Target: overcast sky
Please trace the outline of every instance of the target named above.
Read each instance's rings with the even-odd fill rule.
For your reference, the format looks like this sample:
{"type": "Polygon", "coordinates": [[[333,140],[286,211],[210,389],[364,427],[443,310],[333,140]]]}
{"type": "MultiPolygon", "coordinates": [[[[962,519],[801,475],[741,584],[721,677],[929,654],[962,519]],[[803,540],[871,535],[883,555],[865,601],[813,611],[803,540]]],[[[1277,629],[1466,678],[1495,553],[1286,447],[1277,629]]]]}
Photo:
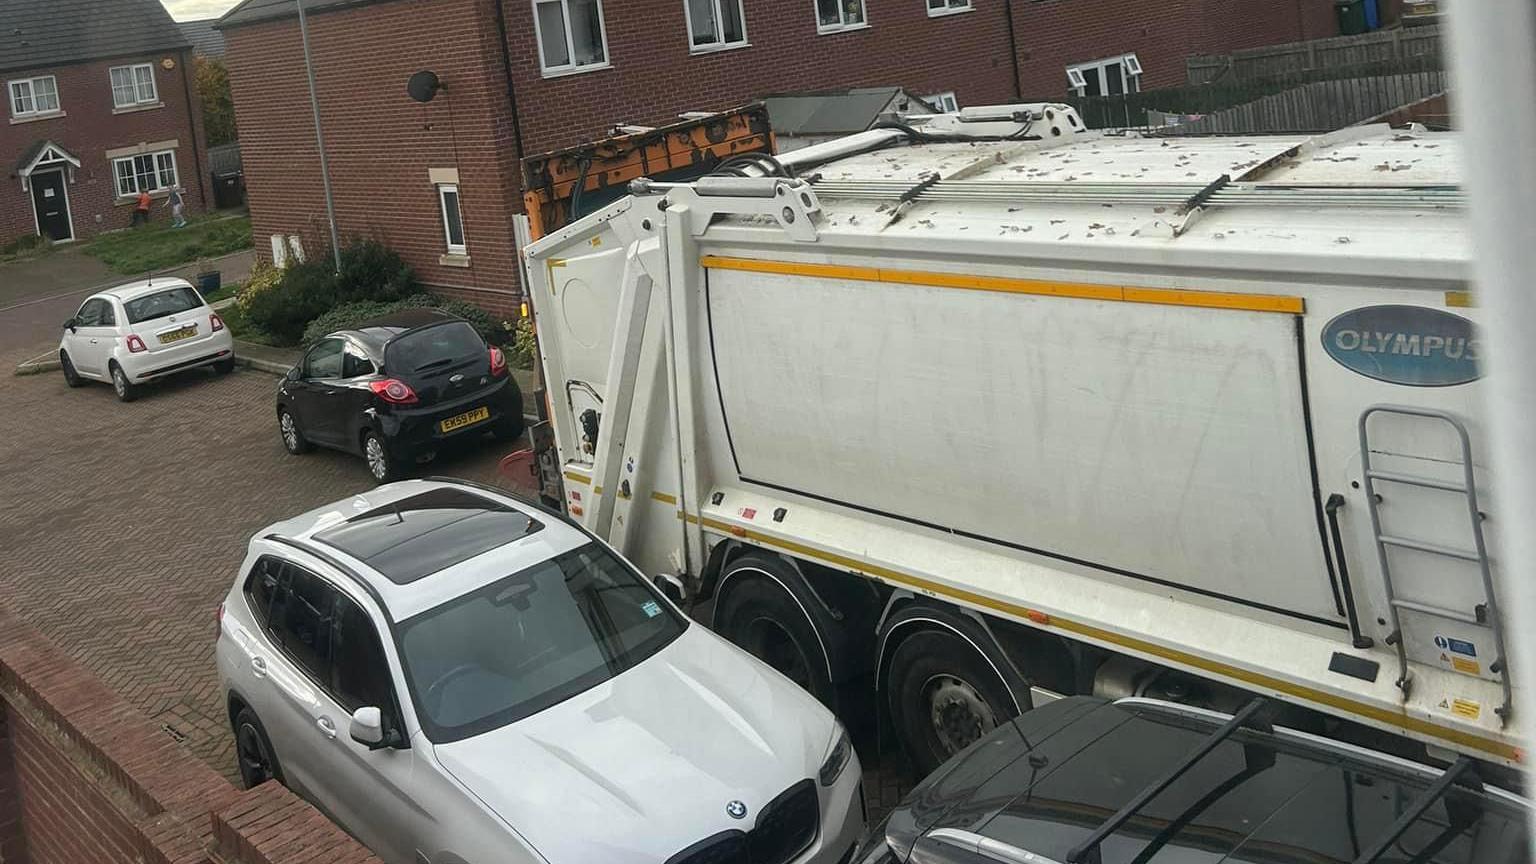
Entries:
{"type": "Polygon", "coordinates": [[[202,19],[215,17],[222,14],[235,5],[239,0],[161,0],[170,12],[174,19],[181,21],[202,19]]]}

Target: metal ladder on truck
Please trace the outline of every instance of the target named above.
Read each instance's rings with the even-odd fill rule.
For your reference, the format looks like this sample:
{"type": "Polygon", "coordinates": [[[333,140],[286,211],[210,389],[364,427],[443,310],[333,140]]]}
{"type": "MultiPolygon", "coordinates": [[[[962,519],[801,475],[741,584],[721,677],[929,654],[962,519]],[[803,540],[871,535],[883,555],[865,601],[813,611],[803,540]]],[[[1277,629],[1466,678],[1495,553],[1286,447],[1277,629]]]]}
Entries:
{"type": "Polygon", "coordinates": [[[1397,652],[1401,671],[1397,683],[1406,700],[1411,688],[1409,660],[1400,617],[1400,609],[1489,629],[1494,639],[1496,655],[1488,670],[1498,676],[1502,687],[1503,703],[1495,712],[1505,726],[1510,718],[1512,697],[1502,618],[1498,608],[1479,507],[1468,430],[1460,420],[1446,411],[1408,406],[1382,404],[1369,407],[1360,415],[1359,428],[1363,484],[1393,629],[1386,640],[1397,652]],[[1420,475],[1383,470],[1373,467],[1368,434],[1368,419],[1377,414],[1432,419],[1448,424],[1457,434],[1461,451],[1462,480],[1458,482],[1420,475]],[[1474,542],[1471,550],[1383,532],[1376,483],[1405,484],[1464,496],[1474,542]],[[1394,585],[1389,552],[1391,548],[1412,550],[1471,563],[1479,567],[1484,601],[1467,611],[1399,597],[1394,585]]]}

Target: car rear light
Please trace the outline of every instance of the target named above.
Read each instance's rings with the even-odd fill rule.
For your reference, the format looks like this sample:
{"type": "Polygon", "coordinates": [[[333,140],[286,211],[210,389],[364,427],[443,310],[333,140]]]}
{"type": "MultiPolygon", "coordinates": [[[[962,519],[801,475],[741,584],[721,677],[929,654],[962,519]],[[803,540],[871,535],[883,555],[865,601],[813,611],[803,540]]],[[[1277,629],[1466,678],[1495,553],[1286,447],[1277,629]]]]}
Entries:
{"type": "Polygon", "coordinates": [[[490,372],[492,376],[499,377],[507,372],[507,365],[505,357],[503,353],[499,348],[493,346],[489,348],[490,364],[490,372]]]}
{"type": "Polygon", "coordinates": [[[147,347],[141,337],[137,335],[130,335],[126,337],[126,347],[130,353],[138,353],[147,351],[147,347]]]}
{"type": "Polygon", "coordinates": [[[210,318],[211,332],[217,332],[223,330],[225,326],[220,316],[215,313],[211,313],[210,318]]]}
{"type": "Polygon", "coordinates": [[[225,609],[225,604],[221,602],[216,611],[216,639],[222,634],[222,620],[225,609]]]}
{"type": "Polygon", "coordinates": [[[387,402],[398,404],[410,404],[418,402],[418,397],[410,386],[396,379],[391,378],[369,383],[372,391],[387,402]]]}

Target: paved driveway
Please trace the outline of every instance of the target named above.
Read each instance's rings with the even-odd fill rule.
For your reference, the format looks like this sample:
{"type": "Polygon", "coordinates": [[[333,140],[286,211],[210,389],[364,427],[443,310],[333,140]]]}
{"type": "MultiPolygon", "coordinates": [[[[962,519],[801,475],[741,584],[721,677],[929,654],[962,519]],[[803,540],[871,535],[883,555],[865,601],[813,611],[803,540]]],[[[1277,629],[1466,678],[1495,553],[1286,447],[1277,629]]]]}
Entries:
{"type": "MultiPolygon", "coordinates": [[[[267,524],[373,485],[360,460],[324,450],[294,458],[282,449],[272,415],[273,376],[243,370],[224,377],[192,373],[147,391],[136,403],[120,404],[105,384],[69,390],[60,374],[13,378],[7,369],[0,376],[0,463],[6,468],[0,512],[0,600],[21,614],[217,769],[233,777],[233,756],[212,660],[215,609],[232,582],[250,536],[267,524]]],[[[487,441],[486,447],[441,459],[433,471],[498,484],[497,459],[510,448],[487,441]]]]}

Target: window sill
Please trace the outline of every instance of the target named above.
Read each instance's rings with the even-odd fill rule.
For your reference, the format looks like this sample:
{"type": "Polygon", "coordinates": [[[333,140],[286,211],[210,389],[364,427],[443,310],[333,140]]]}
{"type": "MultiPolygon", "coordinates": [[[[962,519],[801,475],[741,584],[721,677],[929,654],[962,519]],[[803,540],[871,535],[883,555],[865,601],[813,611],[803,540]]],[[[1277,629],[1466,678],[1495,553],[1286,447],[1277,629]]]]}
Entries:
{"type": "Polygon", "coordinates": [[[64,110],[51,111],[53,112],[31,114],[18,117],[12,117],[9,121],[10,125],[15,125],[36,122],[65,117],[67,114],[64,110]]]}
{"type": "Polygon", "coordinates": [[[738,42],[720,45],[690,46],[689,53],[694,56],[720,53],[738,49],[747,48],[751,47],[751,42],[738,42]]]}
{"type": "Polygon", "coordinates": [[[929,9],[927,13],[928,17],[933,18],[945,17],[955,15],[969,13],[975,11],[974,5],[961,8],[951,8],[940,10],[929,9]]]}
{"type": "Polygon", "coordinates": [[[867,22],[859,24],[843,26],[827,27],[826,28],[818,27],[818,35],[825,36],[871,29],[867,22]]]}
{"type": "MultiPolygon", "coordinates": [[[[113,197],[113,206],[135,205],[137,201],[137,194],[134,195],[113,197]]],[[[168,188],[149,192],[152,201],[164,200],[170,196],[168,188]]]]}
{"type": "Polygon", "coordinates": [[[439,261],[440,266],[459,268],[469,268],[471,265],[471,260],[467,253],[451,253],[440,256],[439,261]]]}
{"type": "Polygon", "coordinates": [[[115,107],[112,113],[116,115],[143,112],[143,111],[156,110],[164,107],[164,102],[157,102],[125,107],[115,107]]]}
{"type": "Polygon", "coordinates": [[[542,69],[542,77],[546,79],[560,78],[605,70],[613,68],[610,62],[591,64],[582,66],[552,70],[542,69]]]}

